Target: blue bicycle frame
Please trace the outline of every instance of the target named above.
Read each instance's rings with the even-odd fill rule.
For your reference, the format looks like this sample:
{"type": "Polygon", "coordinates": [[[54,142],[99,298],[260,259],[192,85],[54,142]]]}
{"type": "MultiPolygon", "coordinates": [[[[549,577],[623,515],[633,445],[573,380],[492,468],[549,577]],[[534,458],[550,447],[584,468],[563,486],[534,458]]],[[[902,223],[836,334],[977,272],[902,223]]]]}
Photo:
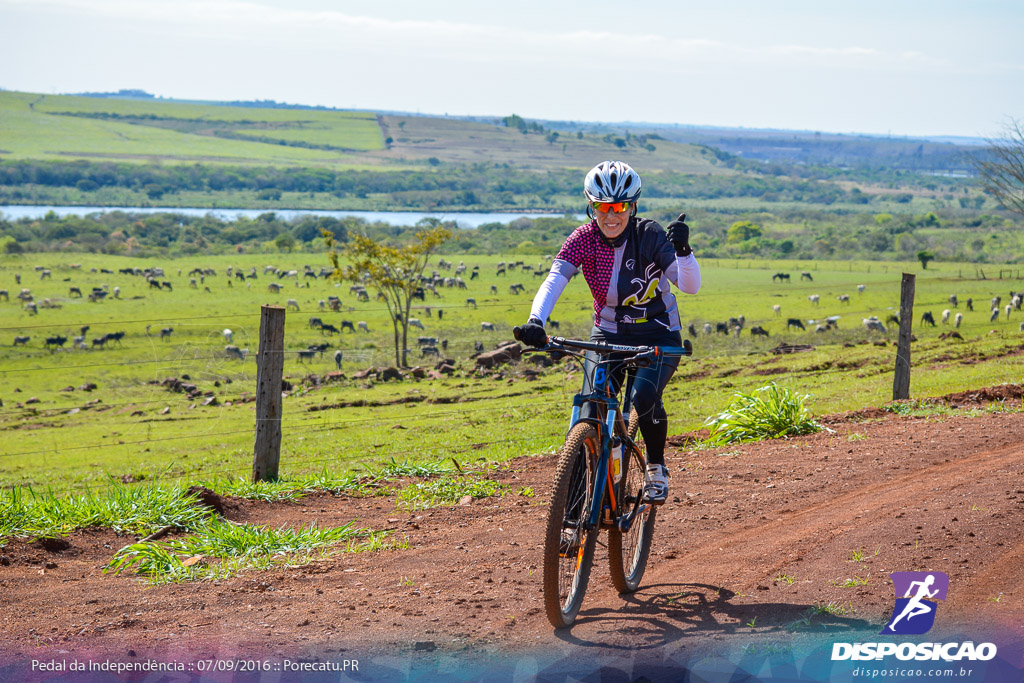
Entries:
{"type": "MultiPolygon", "coordinates": [[[[613,488],[608,474],[612,439],[618,425],[622,437],[627,440],[623,448],[635,448],[627,433],[630,404],[630,393],[633,376],[631,371],[625,386],[624,403],[625,407],[620,415],[618,401],[610,389],[611,375],[609,366],[619,363],[634,366],[646,361],[659,362],[664,355],[692,356],[692,346],[687,339],[683,347],[627,346],[596,342],[587,342],[551,337],[548,345],[578,348],[599,353],[603,356],[614,353],[625,353],[633,355],[627,358],[603,358],[597,363],[592,381],[592,391],[586,394],[580,393],[574,396],[570,424],[570,429],[580,422],[595,424],[601,446],[594,476],[594,494],[585,523],[586,528],[596,528],[600,522],[602,510],[605,505],[605,491],[613,488]],[[580,418],[582,406],[587,403],[594,403],[597,417],[580,418]]],[[[644,508],[642,504],[636,506],[626,515],[613,521],[622,532],[628,531],[634,519],[644,508]]],[[[614,502],[614,490],[611,497],[614,502]]]]}

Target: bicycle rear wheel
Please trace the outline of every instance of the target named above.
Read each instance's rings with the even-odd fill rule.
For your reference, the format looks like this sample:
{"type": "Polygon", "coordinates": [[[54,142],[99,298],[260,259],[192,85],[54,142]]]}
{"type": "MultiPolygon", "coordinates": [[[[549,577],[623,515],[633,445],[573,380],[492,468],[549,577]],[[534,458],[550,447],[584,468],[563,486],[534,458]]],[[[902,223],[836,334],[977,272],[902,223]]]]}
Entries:
{"type": "MultiPolygon", "coordinates": [[[[624,532],[616,528],[610,529],[608,536],[608,551],[612,583],[620,593],[631,593],[637,590],[644,574],[652,543],[657,509],[642,502],[645,479],[646,459],[639,449],[635,448],[624,454],[623,478],[619,485],[617,517],[627,514],[638,504],[642,510],[636,514],[628,531],[624,532]]],[[[631,438],[636,436],[637,429],[635,411],[631,416],[628,432],[631,438]]]]}
{"type": "Polygon", "coordinates": [[[547,522],[544,551],[543,582],[545,608],[548,619],[555,628],[564,628],[572,625],[579,611],[589,581],[598,529],[584,529],[594,495],[594,472],[599,452],[599,440],[595,426],[580,422],[571,429],[560,452],[555,476],[554,489],[547,522]]]}

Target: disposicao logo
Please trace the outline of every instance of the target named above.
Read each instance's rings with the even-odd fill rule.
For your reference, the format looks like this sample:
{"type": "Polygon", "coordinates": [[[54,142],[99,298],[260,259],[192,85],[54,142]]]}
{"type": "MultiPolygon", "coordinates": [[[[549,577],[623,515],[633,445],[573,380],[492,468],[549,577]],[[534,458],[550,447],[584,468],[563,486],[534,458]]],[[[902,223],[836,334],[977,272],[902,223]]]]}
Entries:
{"type": "Polygon", "coordinates": [[[934,624],[938,604],[937,600],[945,601],[950,581],[944,572],[892,572],[891,577],[896,595],[896,601],[892,618],[880,634],[918,635],[928,632],[934,624]]]}
{"type": "MultiPolygon", "coordinates": [[[[938,601],[945,601],[949,586],[949,578],[944,572],[893,572],[891,576],[896,596],[896,600],[891,619],[880,633],[884,635],[920,635],[928,632],[934,625],[938,601]]],[[[893,655],[899,660],[938,661],[989,661],[997,655],[996,644],[966,641],[945,643],[925,642],[915,643],[905,642],[833,643],[832,660],[880,660],[893,655]]]]}

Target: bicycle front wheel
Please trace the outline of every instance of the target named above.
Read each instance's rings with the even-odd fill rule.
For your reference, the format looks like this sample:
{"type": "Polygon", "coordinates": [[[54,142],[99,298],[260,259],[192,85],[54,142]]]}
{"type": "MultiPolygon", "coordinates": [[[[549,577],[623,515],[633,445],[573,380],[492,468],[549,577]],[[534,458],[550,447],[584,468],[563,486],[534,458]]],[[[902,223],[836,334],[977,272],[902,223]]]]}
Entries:
{"type": "Polygon", "coordinates": [[[560,452],[555,476],[554,489],[547,522],[544,551],[543,582],[545,608],[548,619],[555,628],[564,628],[572,625],[579,611],[589,581],[598,529],[585,529],[594,494],[594,472],[599,452],[599,441],[596,429],[588,423],[579,423],[571,429],[560,452]]]}
{"type": "MultiPolygon", "coordinates": [[[[638,589],[646,568],[652,543],[657,509],[652,505],[643,503],[642,499],[645,480],[646,459],[638,448],[632,448],[628,455],[624,454],[623,475],[619,488],[617,516],[624,516],[638,506],[640,510],[634,517],[628,531],[624,532],[617,528],[610,529],[608,536],[608,551],[612,583],[620,593],[632,593],[638,589]]],[[[636,435],[636,428],[631,419],[630,429],[631,437],[636,435]]]]}

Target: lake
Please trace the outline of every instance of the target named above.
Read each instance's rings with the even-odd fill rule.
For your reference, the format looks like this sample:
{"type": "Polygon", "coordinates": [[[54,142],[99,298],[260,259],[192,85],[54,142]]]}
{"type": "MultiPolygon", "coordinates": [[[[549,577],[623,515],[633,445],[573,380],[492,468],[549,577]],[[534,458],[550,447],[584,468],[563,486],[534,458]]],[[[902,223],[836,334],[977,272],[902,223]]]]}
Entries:
{"type": "MultiPolygon", "coordinates": [[[[230,209],[147,207],[44,206],[0,205],[0,215],[10,220],[25,218],[34,219],[42,218],[51,210],[59,216],[85,216],[90,214],[118,211],[129,213],[175,213],[193,216],[213,215],[221,220],[233,220],[239,217],[255,218],[262,214],[271,212],[286,220],[303,215],[329,216],[338,218],[357,217],[369,222],[383,222],[398,226],[412,226],[424,218],[434,218],[445,221],[454,220],[459,228],[474,228],[487,223],[508,223],[521,217],[560,216],[564,214],[533,212],[403,212],[291,209],[270,210],[264,209],[230,209]]],[[[583,214],[575,214],[578,219],[584,219],[583,214]]]]}

